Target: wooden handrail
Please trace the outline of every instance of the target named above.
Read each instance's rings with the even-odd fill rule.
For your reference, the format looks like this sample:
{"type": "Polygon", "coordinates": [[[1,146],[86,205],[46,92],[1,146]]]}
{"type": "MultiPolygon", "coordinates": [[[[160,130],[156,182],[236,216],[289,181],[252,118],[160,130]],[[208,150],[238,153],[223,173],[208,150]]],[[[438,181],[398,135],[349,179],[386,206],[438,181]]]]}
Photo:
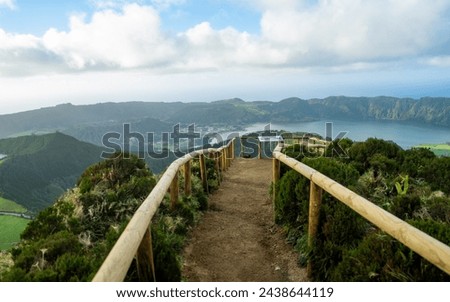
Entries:
{"type": "MultiPolygon", "coordinates": [[[[310,180],[314,188],[318,186],[329,193],[338,200],[346,205],[385,232],[390,235],[433,264],[448,274],[450,274],[450,247],[423,232],[379,207],[328,177],[306,165],[282,153],[283,144],[279,144],[273,153],[273,160],[282,162],[310,180]]],[[[279,179],[279,165],[274,163],[274,167],[277,171],[274,170],[274,183],[279,179]]],[[[315,203],[320,205],[317,199],[317,193],[311,194],[310,206],[315,203]]],[[[310,216],[309,229],[315,230],[317,222],[310,216]]]]}
{"type": "MultiPolygon", "coordinates": [[[[235,150],[230,150],[234,145],[234,138],[225,145],[217,149],[212,148],[194,151],[174,161],[167,169],[151,192],[135,213],[93,279],[92,282],[119,282],[123,281],[135,256],[143,243],[148,243],[149,229],[152,219],[173,182],[177,177],[180,168],[185,166],[186,170],[190,169],[190,161],[197,157],[212,153],[220,153],[225,157],[235,150]]],[[[206,176],[202,175],[203,179],[203,183],[205,183],[206,176]]],[[[178,185],[174,185],[173,189],[178,190],[178,185]]],[[[229,159],[225,159],[224,159],[229,166],[229,159]]],[[[174,193],[172,193],[172,198],[176,198],[174,193]]],[[[204,174],[204,168],[200,167],[204,174]]],[[[188,184],[185,188],[191,188],[188,184]]],[[[172,203],[176,201],[172,200],[172,203]]]]}

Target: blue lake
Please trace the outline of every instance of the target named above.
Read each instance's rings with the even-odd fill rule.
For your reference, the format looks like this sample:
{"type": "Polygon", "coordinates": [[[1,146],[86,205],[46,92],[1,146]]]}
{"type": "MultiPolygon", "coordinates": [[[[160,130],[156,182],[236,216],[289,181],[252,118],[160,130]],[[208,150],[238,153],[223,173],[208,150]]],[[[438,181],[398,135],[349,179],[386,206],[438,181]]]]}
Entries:
{"type": "MultiPolygon", "coordinates": [[[[333,134],[332,133],[333,140],[341,132],[346,132],[346,137],[356,141],[365,141],[367,138],[372,137],[394,141],[403,148],[406,149],[422,144],[437,144],[450,142],[450,128],[441,127],[426,125],[409,124],[400,122],[388,121],[351,121],[323,120],[322,121],[306,122],[286,124],[271,123],[271,130],[283,130],[291,132],[310,132],[317,133],[324,137],[326,136],[326,123],[330,122],[334,125],[332,126],[333,134]]],[[[268,123],[258,123],[245,128],[248,132],[264,130],[268,123]]]]}

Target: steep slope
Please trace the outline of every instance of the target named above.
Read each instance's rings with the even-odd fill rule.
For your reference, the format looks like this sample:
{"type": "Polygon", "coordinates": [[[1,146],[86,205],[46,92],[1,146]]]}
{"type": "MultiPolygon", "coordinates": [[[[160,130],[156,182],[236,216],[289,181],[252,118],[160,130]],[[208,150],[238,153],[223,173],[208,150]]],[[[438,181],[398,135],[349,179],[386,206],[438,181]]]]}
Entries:
{"type": "Polygon", "coordinates": [[[79,176],[87,167],[101,159],[102,148],[75,139],[60,132],[41,136],[35,135],[10,139],[0,140],[0,153],[8,155],[0,167],[0,192],[4,198],[15,201],[31,211],[38,211],[53,203],[56,198],[69,188],[74,186],[79,176]]]}

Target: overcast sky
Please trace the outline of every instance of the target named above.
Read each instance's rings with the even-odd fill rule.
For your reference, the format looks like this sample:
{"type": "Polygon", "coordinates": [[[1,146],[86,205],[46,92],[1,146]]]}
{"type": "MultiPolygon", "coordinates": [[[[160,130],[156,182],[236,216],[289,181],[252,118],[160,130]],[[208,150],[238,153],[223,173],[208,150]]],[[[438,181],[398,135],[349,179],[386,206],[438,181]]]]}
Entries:
{"type": "Polygon", "coordinates": [[[110,101],[207,101],[238,97],[248,100],[269,100],[276,101],[293,96],[304,98],[324,97],[332,95],[366,96],[387,95],[403,97],[450,96],[450,0],[173,0],[70,0],[66,1],[34,0],[0,0],[0,114],[26,110],[63,103],[83,104],[110,101]]]}

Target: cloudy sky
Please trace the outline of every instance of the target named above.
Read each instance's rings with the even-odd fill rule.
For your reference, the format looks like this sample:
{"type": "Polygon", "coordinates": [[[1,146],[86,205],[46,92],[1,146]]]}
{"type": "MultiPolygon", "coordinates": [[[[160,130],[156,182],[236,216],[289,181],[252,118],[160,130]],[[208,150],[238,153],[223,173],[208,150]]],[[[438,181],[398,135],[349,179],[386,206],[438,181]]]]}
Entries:
{"type": "Polygon", "coordinates": [[[276,101],[293,96],[304,98],[325,97],[331,95],[367,96],[388,95],[403,97],[450,96],[450,0],[173,0],[73,0],[61,1],[39,0],[0,0],[0,114],[31,109],[63,103],[83,104],[110,101],[209,101],[237,97],[247,100],[269,100],[276,101]]]}

